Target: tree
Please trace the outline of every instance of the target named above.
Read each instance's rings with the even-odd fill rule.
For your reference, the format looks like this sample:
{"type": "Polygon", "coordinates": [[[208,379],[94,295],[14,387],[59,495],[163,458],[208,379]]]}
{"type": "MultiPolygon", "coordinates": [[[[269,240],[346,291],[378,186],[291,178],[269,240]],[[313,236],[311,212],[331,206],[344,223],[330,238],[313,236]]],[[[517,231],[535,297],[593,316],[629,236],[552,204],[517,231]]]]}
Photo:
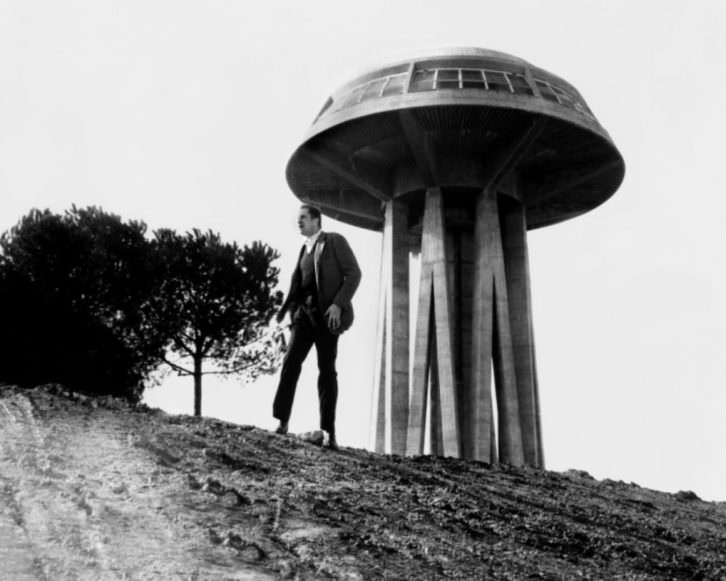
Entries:
{"type": "Polygon", "coordinates": [[[160,362],[166,340],[165,329],[156,327],[148,316],[151,296],[156,286],[150,243],[145,237],[146,225],[139,221],[124,222],[119,217],[94,207],[79,209],[74,206],[62,215],[34,209],[0,239],[0,318],[3,328],[0,344],[0,379],[23,385],[58,382],[86,392],[122,395],[138,401],[142,393],[143,381],[160,362]]]}
{"type": "Polygon", "coordinates": [[[179,374],[194,377],[194,413],[201,416],[202,376],[208,374],[238,374],[252,380],[261,374],[272,373],[278,366],[282,351],[283,337],[279,329],[269,324],[282,301],[282,293],[273,290],[277,283],[280,270],[271,265],[280,253],[259,241],[241,248],[234,243],[223,243],[217,233],[195,230],[181,236],[170,229],[155,231],[155,254],[162,276],[155,307],[157,321],[172,331],[166,363],[179,374]],[[210,369],[202,369],[205,360],[212,364],[210,369]]]}

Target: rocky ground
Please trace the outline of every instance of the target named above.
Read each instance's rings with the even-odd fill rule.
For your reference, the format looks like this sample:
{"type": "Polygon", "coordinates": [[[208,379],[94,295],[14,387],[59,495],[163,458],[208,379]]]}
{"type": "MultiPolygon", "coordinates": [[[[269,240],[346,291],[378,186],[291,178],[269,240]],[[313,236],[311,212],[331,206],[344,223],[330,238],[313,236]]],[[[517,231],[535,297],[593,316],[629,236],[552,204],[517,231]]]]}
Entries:
{"type": "Polygon", "coordinates": [[[692,493],[668,494],[610,480],[598,481],[581,472],[560,473],[501,467],[449,459],[392,457],[344,448],[334,453],[291,436],[278,436],[257,428],[183,416],[172,416],[109,398],[93,400],[50,386],[28,390],[0,387],[0,578],[22,580],[251,579],[467,579],[726,579],[726,504],[702,502],[692,493]]]}

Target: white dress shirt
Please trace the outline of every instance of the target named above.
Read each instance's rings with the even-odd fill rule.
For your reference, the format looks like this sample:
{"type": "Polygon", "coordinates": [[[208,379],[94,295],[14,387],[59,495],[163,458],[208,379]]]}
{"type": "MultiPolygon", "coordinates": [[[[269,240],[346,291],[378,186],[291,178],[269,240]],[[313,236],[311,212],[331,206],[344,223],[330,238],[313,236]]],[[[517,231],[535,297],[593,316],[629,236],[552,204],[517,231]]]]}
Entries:
{"type": "Polygon", "coordinates": [[[322,231],[323,230],[318,230],[317,232],[309,237],[307,237],[305,241],[306,253],[308,253],[309,254],[312,250],[316,242],[322,231]]]}

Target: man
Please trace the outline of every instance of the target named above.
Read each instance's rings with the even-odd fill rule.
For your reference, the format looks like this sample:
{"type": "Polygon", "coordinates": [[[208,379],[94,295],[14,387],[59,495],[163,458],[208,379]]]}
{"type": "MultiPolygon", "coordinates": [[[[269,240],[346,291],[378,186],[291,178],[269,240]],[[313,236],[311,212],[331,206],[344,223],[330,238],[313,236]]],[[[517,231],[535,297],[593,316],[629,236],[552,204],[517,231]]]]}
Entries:
{"type": "Polygon", "coordinates": [[[350,327],[353,321],[353,312],[351,300],[360,282],[361,274],[356,259],[345,238],[338,234],[321,231],[321,212],[315,207],[306,204],[301,206],[298,219],[298,224],[301,234],[307,238],[300,252],[288,294],[277,316],[279,323],[289,311],[291,318],[291,333],[286,354],[284,358],[278,387],[273,406],[273,416],[280,421],[276,433],[287,434],[294,396],[302,365],[313,344],[316,348],[319,372],[318,383],[320,426],[324,433],[324,446],[337,450],[335,427],[335,415],[338,391],[337,374],[335,365],[339,335],[350,327]]]}

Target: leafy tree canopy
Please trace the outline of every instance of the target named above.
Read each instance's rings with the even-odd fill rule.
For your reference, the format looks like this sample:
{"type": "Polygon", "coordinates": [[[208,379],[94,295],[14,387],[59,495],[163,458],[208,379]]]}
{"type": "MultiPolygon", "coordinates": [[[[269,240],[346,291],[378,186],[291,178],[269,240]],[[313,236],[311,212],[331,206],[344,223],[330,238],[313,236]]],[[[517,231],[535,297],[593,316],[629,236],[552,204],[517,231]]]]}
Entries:
{"type": "Polygon", "coordinates": [[[150,240],[144,222],[127,221],[94,207],[82,209],[74,207],[61,215],[34,209],[0,239],[0,321],[4,333],[0,334],[0,380],[29,386],[56,381],[88,393],[110,393],[138,400],[151,373],[165,362],[178,372],[195,376],[195,413],[201,414],[201,376],[206,373],[237,374],[249,379],[274,371],[279,363],[283,338],[279,328],[268,326],[283,297],[275,289],[279,272],[272,264],[279,254],[261,241],[244,247],[222,242],[218,234],[196,230],[182,235],[167,229],[158,230],[150,240]]]}
{"type": "Polygon", "coordinates": [[[34,209],[0,239],[0,313],[7,331],[0,340],[4,356],[0,372],[5,380],[27,385],[49,382],[61,382],[91,393],[117,393],[136,399],[141,395],[141,382],[158,363],[164,342],[163,333],[148,323],[148,298],[153,291],[154,277],[149,242],[145,239],[146,225],[142,222],[125,222],[119,217],[94,207],[79,209],[74,206],[62,215],[34,209]]]}
{"type": "Polygon", "coordinates": [[[183,235],[170,230],[160,230],[155,233],[154,248],[162,281],[155,305],[156,317],[171,330],[170,353],[165,360],[177,373],[194,376],[195,392],[195,414],[201,414],[201,377],[206,374],[237,374],[253,380],[260,374],[274,372],[279,362],[283,338],[279,329],[268,325],[282,302],[282,293],[274,290],[278,280],[279,270],[271,264],[279,256],[278,252],[261,242],[240,248],[236,243],[223,243],[217,233],[194,230],[183,235]],[[203,368],[204,360],[210,364],[208,370],[203,368]]]}

